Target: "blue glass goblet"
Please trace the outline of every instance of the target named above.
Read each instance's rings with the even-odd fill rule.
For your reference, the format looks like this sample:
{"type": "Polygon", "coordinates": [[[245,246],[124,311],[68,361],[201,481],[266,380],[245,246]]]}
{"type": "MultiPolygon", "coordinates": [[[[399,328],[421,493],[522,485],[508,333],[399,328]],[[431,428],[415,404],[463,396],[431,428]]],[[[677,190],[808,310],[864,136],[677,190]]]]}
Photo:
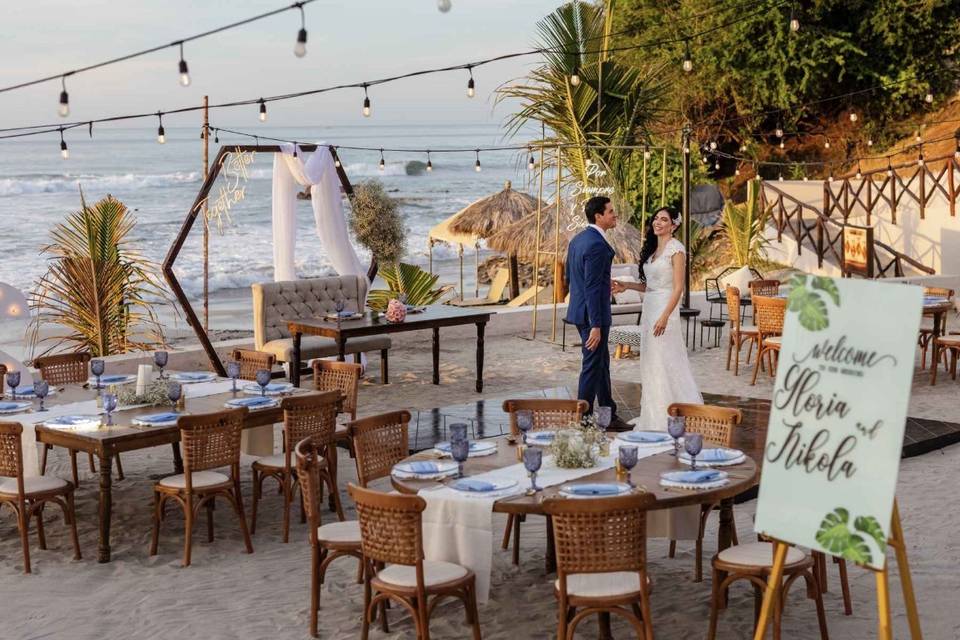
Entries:
{"type": "Polygon", "coordinates": [[[49,391],[49,383],[45,380],[41,380],[34,383],[34,394],[39,399],[40,403],[38,411],[43,412],[48,410],[44,406],[44,401],[49,391]]]}
{"type": "Polygon", "coordinates": [[[163,370],[166,366],[168,362],[168,352],[164,351],[156,351],[154,354],[154,363],[159,369],[159,378],[161,379],[165,378],[163,370]]]}
{"type": "Polygon", "coordinates": [[[521,433],[522,437],[522,442],[525,446],[527,443],[527,433],[533,428],[533,412],[530,410],[518,410],[516,413],[516,418],[517,426],[521,433]]]}
{"type": "Polygon", "coordinates": [[[703,443],[703,438],[701,434],[690,434],[685,439],[684,445],[686,452],[691,456],[691,470],[696,470],[696,456],[701,452],[703,443]]]}
{"type": "Polygon", "coordinates": [[[103,405],[106,415],[106,425],[109,426],[113,425],[112,418],[112,413],[116,408],[118,404],[118,399],[116,394],[110,393],[105,393],[103,396],[103,405]]]}
{"type": "Polygon", "coordinates": [[[608,428],[612,421],[612,407],[600,406],[595,409],[595,414],[597,425],[604,433],[608,428]]]}
{"type": "Polygon", "coordinates": [[[271,376],[270,370],[264,369],[256,370],[255,379],[256,383],[261,387],[261,396],[265,397],[266,388],[270,384],[271,376]]]}
{"type": "Polygon", "coordinates": [[[241,372],[241,364],[237,361],[232,361],[227,363],[226,369],[228,377],[232,379],[232,392],[235,396],[237,392],[237,380],[240,376],[241,372]]]}
{"type": "Polygon", "coordinates": [[[451,455],[458,464],[458,478],[462,478],[464,476],[463,469],[464,462],[469,458],[470,441],[465,438],[458,440],[451,440],[451,455]]]}
{"type": "Polygon", "coordinates": [[[678,455],[680,450],[679,439],[684,436],[685,430],[685,416],[667,416],[667,430],[669,434],[674,440],[674,456],[678,455]]]}
{"type": "Polygon", "coordinates": [[[16,398],[16,388],[20,385],[21,377],[21,371],[11,371],[6,374],[6,381],[7,385],[11,388],[11,398],[15,400],[16,398]]]}
{"type": "Polygon", "coordinates": [[[619,447],[619,461],[621,466],[626,470],[627,479],[627,484],[632,488],[634,486],[631,479],[631,471],[638,461],[638,447],[634,445],[624,445],[619,447]]]}
{"type": "Polygon", "coordinates": [[[450,440],[451,442],[459,440],[467,440],[468,425],[465,423],[454,423],[447,426],[450,433],[450,440]]]}
{"type": "Polygon", "coordinates": [[[528,447],[524,449],[523,456],[524,467],[530,473],[531,486],[527,493],[531,495],[541,490],[536,484],[536,475],[542,465],[543,449],[536,447],[528,447]]]}
{"type": "Polygon", "coordinates": [[[94,359],[90,361],[90,367],[91,373],[96,377],[96,386],[99,395],[101,387],[101,377],[105,371],[105,362],[101,359],[94,359]]]}
{"type": "Polygon", "coordinates": [[[173,410],[176,410],[177,403],[182,395],[182,387],[180,383],[171,380],[168,385],[167,390],[168,398],[171,402],[173,410]]]}

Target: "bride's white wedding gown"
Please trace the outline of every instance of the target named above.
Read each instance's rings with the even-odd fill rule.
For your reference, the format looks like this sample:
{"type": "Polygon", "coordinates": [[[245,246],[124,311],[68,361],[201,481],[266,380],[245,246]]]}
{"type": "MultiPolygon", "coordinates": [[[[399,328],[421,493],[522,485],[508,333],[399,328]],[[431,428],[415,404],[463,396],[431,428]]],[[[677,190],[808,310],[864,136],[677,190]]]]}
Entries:
{"type": "MultiPolygon", "coordinates": [[[[669,302],[673,286],[673,255],[685,252],[683,244],[672,237],[659,257],[651,258],[643,267],[647,286],[644,296],[641,320],[640,379],[642,387],[640,416],[631,421],[635,430],[666,430],[667,408],[674,402],[702,404],[703,400],[692,374],[684,341],[678,304],[670,314],[665,332],[659,336],[653,336],[653,328],[669,302]]],[[[648,512],[648,537],[665,537],[675,540],[696,540],[699,528],[700,506],[694,506],[648,512]]]]}

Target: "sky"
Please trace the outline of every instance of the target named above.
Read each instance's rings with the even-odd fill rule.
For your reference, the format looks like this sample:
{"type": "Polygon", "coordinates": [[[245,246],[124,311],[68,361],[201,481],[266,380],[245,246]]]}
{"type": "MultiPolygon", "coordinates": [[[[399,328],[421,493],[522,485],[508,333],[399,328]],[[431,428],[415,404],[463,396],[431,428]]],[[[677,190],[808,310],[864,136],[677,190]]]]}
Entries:
{"type": "MultiPolygon", "coordinates": [[[[179,53],[175,47],[67,78],[71,112],[63,121],[57,115],[60,82],[55,81],[0,94],[0,127],[56,123],[138,112],[156,112],[200,103],[204,94],[209,95],[211,104],[375,79],[422,69],[453,65],[534,47],[537,21],[558,6],[561,0],[452,0],[452,10],[441,14],[435,0],[320,0],[305,7],[308,36],[307,55],[299,59],[292,54],[301,19],[295,10],[185,45],[184,56],[189,65],[192,84],[185,88],[178,84],[179,53]]],[[[0,87],[54,74],[181,38],[289,4],[289,0],[58,0],[35,0],[7,4],[0,32],[0,87]]],[[[474,71],[478,94],[472,100],[466,97],[467,72],[459,71],[401,81],[370,89],[373,118],[362,118],[363,90],[353,89],[268,104],[269,125],[299,126],[424,123],[453,124],[499,124],[515,105],[495,104],[493,91],[501,83],[523,76],[538,58],[533,56],[491,64],[474,71]]],[[[256,105],[210,112],[212,125],[250,128],[258,124],[256,105]]],[[[164,117],[165,127],[199,125],[199,113],[164,117]]],[[[108,125],[112,127],[155,126],[155,121],[145,120],[108,125]]]]}

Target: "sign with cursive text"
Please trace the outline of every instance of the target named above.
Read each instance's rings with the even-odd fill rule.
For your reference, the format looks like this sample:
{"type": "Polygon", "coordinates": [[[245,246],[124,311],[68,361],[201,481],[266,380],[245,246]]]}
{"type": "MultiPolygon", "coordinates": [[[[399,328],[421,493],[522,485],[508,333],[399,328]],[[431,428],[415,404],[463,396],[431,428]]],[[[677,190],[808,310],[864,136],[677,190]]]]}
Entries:
{"type": "Polygon", "coordinates": [[[571,232],[578,231],[586,227],[588,223],[583,215],[578,212],[583,212],[583,206],[588,199],[595,196],[604,196],[612,198],[614,193],[614,187],[602,184],[609,181],[606,170],[600,165],[587,159],[586,170],[586,181],[577,181],[569,191],[571,209],[565,231],[571,232]]]}
{"type": "Polygon", "coordinates": [[[248,167],[254,162],[256,151],[245,152],[236,147],[233,152],[225,155],[221,158],[223,184],[219,185],[216,197],[209,195],[197,204],[197,212],[206,207],[206,216],[208,221],[215,220],[219,231],[222,235],[225,223],[232,222],[231,211],[232,207],[245,199],[245,189],[249,176],[248,167]]]}
{"type": "Polygon", "coordinates": [[[868,278],[873,278],[874,274],[873,265],[874,261],[873,248],[873,228],[844,224],[842,234],[842,266],[844,275],[858,274],[868,278]]]}
{"type": "Polygon", "coordinates": [[[765,447],[755,527],[759,533],[877,569],[884,566],[914,366],[916,337],[921,315],[923,293],[920,287],[870,281],[798,275],[791,284],[765,447]]]}

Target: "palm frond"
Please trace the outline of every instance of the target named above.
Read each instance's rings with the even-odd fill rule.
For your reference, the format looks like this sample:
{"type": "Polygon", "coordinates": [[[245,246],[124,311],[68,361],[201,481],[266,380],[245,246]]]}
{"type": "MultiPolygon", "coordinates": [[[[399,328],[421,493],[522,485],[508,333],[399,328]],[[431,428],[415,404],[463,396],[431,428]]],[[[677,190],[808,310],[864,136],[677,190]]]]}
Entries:
{"type": "Polygon", "coordinates": [[[417,306],[433,304],[451,289],[450,285],[435,288],[439,275],[432,274],[415,265],[403,263],[396,265],[385,265],[379,272],[389,289],[377,289],[369,291],[367,298],[367,306],[376,311],[382,311],[386,310],[389,300],[404,295],[407,304],[417,306]]]}

